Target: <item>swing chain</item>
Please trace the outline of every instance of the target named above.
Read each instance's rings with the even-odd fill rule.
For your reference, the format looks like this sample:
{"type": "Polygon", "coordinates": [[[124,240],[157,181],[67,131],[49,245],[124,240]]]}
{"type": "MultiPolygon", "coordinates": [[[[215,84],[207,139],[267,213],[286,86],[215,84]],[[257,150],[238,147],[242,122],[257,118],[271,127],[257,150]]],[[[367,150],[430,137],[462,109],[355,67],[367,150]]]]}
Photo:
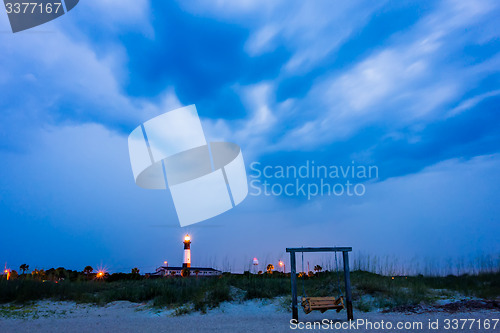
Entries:
{"type": "MultiPolygon", "coordinates": [[[[342,294],[341,286],[339,269],[337,255],[337,251],[335,251],[335,261],[337,280],[338,294],[339,298],[342,294]]],[[[304,264],[304,253],[302,250],[301,255],[302,277],[302,281],[303,297],[307,297],[307,295],[305,291],[305,283],[304,264]]]]}
{"type": "Polygon", "coordinates": [[[307,295],[305,291],[305,282],[304,265],[304,253],[303,251],[301,252],[302,256],[302,261],[301,259],[302,265],[302,279],[303,277],[302,281],[303,297],[306,297],[307,299],[307,295]]]}
{"type": "Polygon", "coordinates": [[[340,285],[340,277],[338,265],[337,255],[337,251],[335,251],[335,261],[336,269],[337,279],[338,295],[341,296],[342,296],[342,293],[340,285]]]}

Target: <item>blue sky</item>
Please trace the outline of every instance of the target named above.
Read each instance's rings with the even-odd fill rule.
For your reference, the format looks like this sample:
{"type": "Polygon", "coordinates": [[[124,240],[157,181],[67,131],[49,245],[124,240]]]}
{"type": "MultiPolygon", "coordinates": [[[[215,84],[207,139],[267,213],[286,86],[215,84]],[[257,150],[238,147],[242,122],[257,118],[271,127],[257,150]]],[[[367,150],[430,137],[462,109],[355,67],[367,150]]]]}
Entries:
{"type": "Polygon", "coordinates": [[[0,260],[14,269],[24,262],[39,268],[63,266],[81,270],[85,265],[104,266],[113,271],[127,271],[137,265],[145,273],[165,261],[180,265],[182,256],[181,238],[187,230],[193,235],[193,264],[227,266],[240,270],[254,255],[269,263],[284,257],[286,246],[350,245],[359,253],[427,261],[437,258],[464,258],[469,261],[481,255],[499,256],[500,124],[500,45],[499,4],[495,1],[378,2],[368,1],[207,1],[176,2],[135,0],[83,1],[65,16],[31,30],[12,35],[6,13],[0,13],[0,260]],[[169,192],[144,190],[134,184],[127,149],[127,135],[142,122],[177,107],[196,103],[208,139],[237,142],[241,147],[249,175],[252,161],[268,165],[300,165],[309,160],[324,165],[377,165],[380,178],[366,182],[366,194],[361,197],[318,197],[250,196],[232,211],[187,229],[180,229],[169,192]]]}

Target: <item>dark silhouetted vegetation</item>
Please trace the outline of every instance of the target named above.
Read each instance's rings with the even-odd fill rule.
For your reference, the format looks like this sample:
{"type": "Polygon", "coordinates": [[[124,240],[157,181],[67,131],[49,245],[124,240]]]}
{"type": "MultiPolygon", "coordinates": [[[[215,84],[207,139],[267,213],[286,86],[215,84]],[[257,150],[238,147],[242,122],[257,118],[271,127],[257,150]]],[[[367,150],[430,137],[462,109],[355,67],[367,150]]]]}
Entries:
{"type": "MultiPolygon", "coordinates": [[[[21,303],[45,299],[91,303],[102,305],[114,301],[149,302],[156,307],[177,307],[180,314],[187,311],[204,311],[218,306],[222,302],[234,299],[234,289],[243,294],[242,299],[271,298],[281,296],[290,299],[290,275],[275,271],[263,274],[232,274],[226,273],[221,276],[197,278],[195,271],[191,276],[181,277],[180,275],[154,279],[141,275],[135,270],[131,273],[121,273],[107,274],[101,279],[96,278],[96,273],[71,271],[60,267],[56,269],[38,270],[28,274],[22,274],[8,281],[4,279],[0,280],[0,303],[21,303]]],[[[353,271],[351,275],[354,305],[358,310],[367,311],[374,308],[387,309],[403,306],[434,302],[438,298],[456,294],[490,299],[494,299],[500,296],[500,273],[487,273],[472,275],[438,277],[412,276],[386,276],[363,271],[353,271]]],[[[301,296],[303,287],[308,296],[337,296],[344,293],[343,274],[316,269],[316,274],[302,274],[298,281],[298,291],[301,296]]]]}

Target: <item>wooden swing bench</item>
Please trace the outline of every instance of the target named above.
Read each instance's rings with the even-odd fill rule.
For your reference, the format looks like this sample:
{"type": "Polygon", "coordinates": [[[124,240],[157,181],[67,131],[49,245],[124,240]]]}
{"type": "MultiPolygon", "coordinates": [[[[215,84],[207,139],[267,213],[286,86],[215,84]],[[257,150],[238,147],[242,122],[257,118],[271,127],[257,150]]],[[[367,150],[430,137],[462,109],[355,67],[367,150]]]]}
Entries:
{"type": "Polygon", "coordinates": [[[308,314],[314,310],[318,310],[322,313],[331,309],[335,309],[338,313],[344,308],[343,295],[338,298],[332,297],[302,297],[302,305],[306,314],[308,314]]]}

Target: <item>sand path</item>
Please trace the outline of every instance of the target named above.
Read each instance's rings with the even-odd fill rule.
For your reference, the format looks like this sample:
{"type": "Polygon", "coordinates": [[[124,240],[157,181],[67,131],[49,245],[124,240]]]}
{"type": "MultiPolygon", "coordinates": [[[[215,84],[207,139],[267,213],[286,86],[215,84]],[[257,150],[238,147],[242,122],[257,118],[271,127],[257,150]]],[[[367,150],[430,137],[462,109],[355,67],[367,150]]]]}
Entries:
{"type": "Polygon", "coordinates": [[[178,316],[173,316],[173,310],[154,310],[146,304],[139,304],[127,302],[114,302],[102,307],[64,302],[56,302],[42,301],[26,307],[3,306],[0,311],[0,332],[144,332],[271,332],[310,331],[300,327],[310,327],[315,321],[319,322],[326,318],[331,326],[323,325],[323,329],[317,329],[312,331],[371,332],[375,331],[416,332],[500,332],[500,321],[493,330],[494,319],[500,319],[500,312],[493,310],[481,310],[468,313],[456,313],[438,312],[415,314],[370,312],[366,313],[355,313],[355,319],[368,320],[374,325],[381,325],[382,319],[387,327],[387,322],[392,323],[392,329],[369,329],[365,324],[353,329],[345,319],[345,311],[338,314],[334,312],[304,314],[300,312],[300,320],[308,320],[296,326],[290,324],[290,313],[285,311],[277,302],[255,300],[242,303],[223,303],[220,308],[209,311],[207,314],[195,313],[178,316]],[[458,329],[445,329],[446,319],[450,320],[449,324],[453,325],[453,319],[472,319],[460,330],[461,321],[458,329]],[[422,328],[404,329],[396,329],[397,322],[407,323],[422,322],[422,328]],[[486,319],[490,320],[490,329],[478,328],[479,323],[484,324],[486,319]],[[428,328],[429,321],[433,322],[437,320],[439,325],[438,330],[428,328]],[[344,325],[344,329],[338,329],[340,325],[344,325]],[[473,327],[469,328],[471,322],[473,327]]]}

